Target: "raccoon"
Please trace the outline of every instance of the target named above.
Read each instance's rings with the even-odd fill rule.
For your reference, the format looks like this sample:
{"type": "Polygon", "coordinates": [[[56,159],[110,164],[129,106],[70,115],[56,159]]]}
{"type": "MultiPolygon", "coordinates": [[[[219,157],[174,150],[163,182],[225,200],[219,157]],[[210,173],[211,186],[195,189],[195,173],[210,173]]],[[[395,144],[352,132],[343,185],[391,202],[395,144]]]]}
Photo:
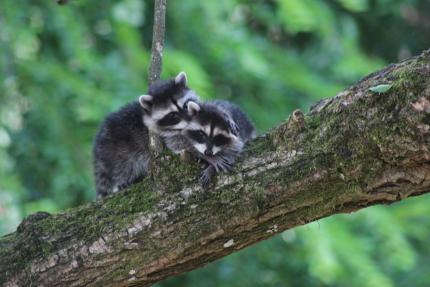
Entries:
{"type": "Polygon", "coordinates": [[[210,183],[212,178],[216,173],[229,171],[233,166],[237,158],[243,150],[245,144],[252,139],[256,137],[256,132],[253,125],[242,110],[236,105],[227,101],[220,100],[203,103],[193,102],[188,102],[187,106],[188,112],[191,117],[189,123],[182,133],[189,145],[187,149],[193,154],[195,154],[207,164],[200,177],[199,181],[204,188],[207,188],[210,183]]]}
{"type": "Polygon", "coordinates": [[[176,141],[170,139],[180,136],[182,129],[186,127],[190,118],[186,109],[190,101],[198,102],[198,95],[187,87],[187,78],[185,73],[181,72],[175,78],[153,84],[148,88],[148,94],[140,96],[138,100],[128,104],[107,116],[96,135],[93,147],[93,159],[96,191],[99,198],[118,191],[142,180],[147,174],[150,157],[148,141],[148,130],[154,131],[171,144],[167,146],[179,154],[180,148],[175,145],[176,141]]]}

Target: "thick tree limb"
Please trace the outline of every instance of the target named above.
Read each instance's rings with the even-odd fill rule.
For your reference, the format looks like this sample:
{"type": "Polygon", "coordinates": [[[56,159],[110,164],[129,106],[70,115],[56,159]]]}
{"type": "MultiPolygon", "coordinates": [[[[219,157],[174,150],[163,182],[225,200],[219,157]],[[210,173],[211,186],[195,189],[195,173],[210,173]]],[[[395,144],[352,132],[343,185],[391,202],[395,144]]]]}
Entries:
{"type": "Polygon", "coordinates": [[[293,227],[337,213],[354,211],[375,204],[386,204],[430,191],[430,52],[426,51],[420,56],[386,68],[367,77],[354,86],[333,98],[320,102],[306,116],[297,111],[285,122],[251,144],[243,159],[231,174],[220,176],[215,187],[205,193],[196,184],[198,166],[182,164],[175,156],[167,155],[162,168],[163,193],[155,189],[153,183],[147,180],[129,190],[96,202],[54,215],[38,213],[25,219],[16,232],[0,239],[0,286],[147,286],[168,277],[188,271],[293,227]],[[372,92],[368,89],[381,84],[392,84],[391,89],[384,93],[372,92]]]}

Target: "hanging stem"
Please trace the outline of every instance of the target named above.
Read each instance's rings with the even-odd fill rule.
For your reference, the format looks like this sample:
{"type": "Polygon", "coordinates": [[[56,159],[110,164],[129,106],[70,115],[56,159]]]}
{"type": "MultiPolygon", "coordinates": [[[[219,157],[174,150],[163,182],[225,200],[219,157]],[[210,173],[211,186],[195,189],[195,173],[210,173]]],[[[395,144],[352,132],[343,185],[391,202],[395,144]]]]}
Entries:
{"type": "Polygon", "coordinates": [[[155,0],[154,14],[153,35],[151,55],[151,60],[149,70],[149,85],[160,79],[162,68],[162,57],[164,45],[165,25],[166,4],[166,0],[155,0]]]}
{"type": "MultiPolygon", "coordinates": [[[[149,67],[148,84],[150,85],[160,79],[162,70],[162,57],[164,45],[165,25],[166,4],[166,0],[155,0],[154,9],[154,15],[153,34],[150,65],[149,67]]],[[[149,134],[149,145],[151,156],[150,172],[153,176],[155,173],[155,167],[153,163],[155,158],[162,152],[163,146],[161,139],[157,135],[150,131],[149,134]]]]}

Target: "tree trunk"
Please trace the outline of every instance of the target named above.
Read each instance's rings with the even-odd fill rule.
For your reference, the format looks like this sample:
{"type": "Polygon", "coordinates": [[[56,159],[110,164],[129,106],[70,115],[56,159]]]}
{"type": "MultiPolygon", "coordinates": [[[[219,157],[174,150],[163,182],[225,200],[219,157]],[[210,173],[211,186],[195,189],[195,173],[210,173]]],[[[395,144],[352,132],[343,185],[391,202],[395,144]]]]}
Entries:
{"type": "Polygon", "coordinates": [[[277,234],[287,229],[337,213],[351,212],[375,204],[386,204],[430,191],[430,50],[421,55],[371,74],[352,87],[333,98],[321,101],[306,116],[297,110],[285,122],[250,144],[242,159],[231,173],[220,175],[211,190],[203,191],[197,184],[196,178],[200,167],[196,164],[183,163],[175,156],[165,153],[159,180],[164,183],[162,191],[148,179],[130,189],[102,200],[57,214],[37,213],[26,218],[16,232],[0,238],[0,286],[147,286],[171,276],[201,267],[207,263],[277,234]]]}

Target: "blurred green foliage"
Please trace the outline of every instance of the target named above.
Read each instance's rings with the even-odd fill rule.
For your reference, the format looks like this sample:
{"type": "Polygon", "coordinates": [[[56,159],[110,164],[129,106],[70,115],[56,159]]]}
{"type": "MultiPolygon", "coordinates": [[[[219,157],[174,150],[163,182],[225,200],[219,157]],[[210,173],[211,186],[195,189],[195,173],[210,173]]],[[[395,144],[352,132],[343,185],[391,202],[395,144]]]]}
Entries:
{"type": "MultiPolygon", "coordinates": [[[[152,30],[153,1],[134,0],[106,1],[75,0],[64,6],[57,6],[54,0],[45,1],[3,0],[0,7],[0,235],[13,231],[23,216],[38,210],[54,212],[95,199],[91,167],[91,144],[98,125],[104,116],[145,91],[152,30]]],[[[191,86],[205,99],[224,98],[237,102],[248,112],[261,132],[277,124],[295,108],[306,109],[319,99],[332,96],[361,77],[387,64],[420,52],[430,46],[430,2],[422,0],[324,0],[231,0],[209,1],[188,0],[184,1],[168,1],[166,49],[164,55],[164,78],[183,70],[188,73],[191,86]]],[[[407,200],[392,207],[373,207],[351,215],[337,216],[288,231],[273,239],[223,259],[205,268],[164,282],[162,286],[430,286],[430,248],[426,241],[430,235],[429,209],[430,196],[407,200]]]]}

